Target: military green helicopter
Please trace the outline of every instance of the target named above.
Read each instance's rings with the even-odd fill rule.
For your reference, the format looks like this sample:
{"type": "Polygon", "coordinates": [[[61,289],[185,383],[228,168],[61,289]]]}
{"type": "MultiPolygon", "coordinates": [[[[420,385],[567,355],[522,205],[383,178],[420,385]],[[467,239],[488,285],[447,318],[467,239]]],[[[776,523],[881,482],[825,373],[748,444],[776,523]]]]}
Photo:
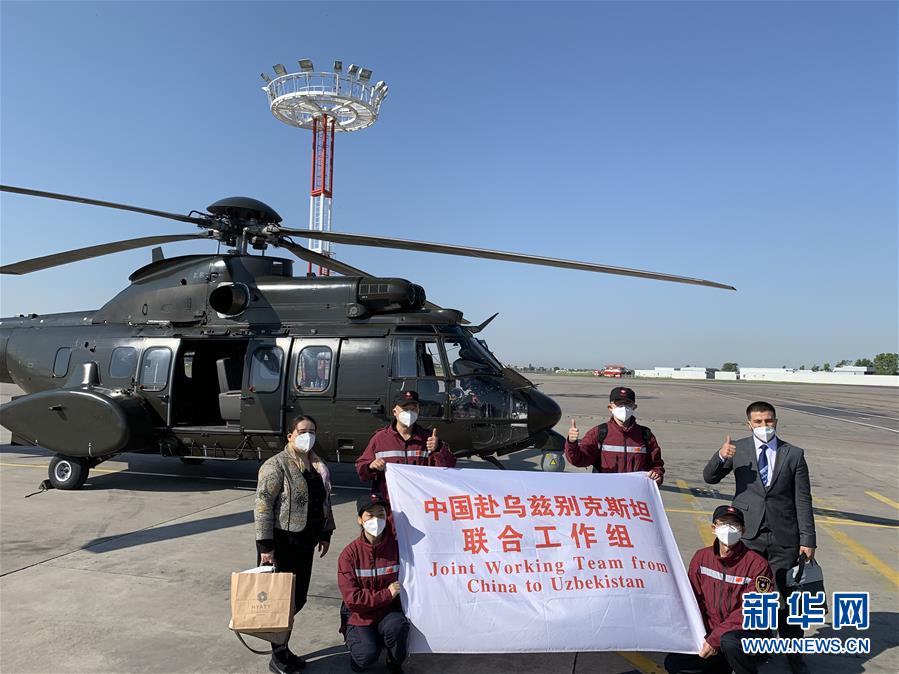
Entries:
{"type": "Polygon", "coordinates": [[[203,213],[183,215],[105,201],[2,185],[1,191],[137,212],[196,225],[201,232],[136,238],[52,254],[0,267],[2,274],[24,274],[112,253],[153,246],[152,262],[131,274],[130,285],[97,310],[0,318],[0,382],[16,384],[27,393],[0,407],[0,421],[18,440],[54,451],[48,478],[56,489],[80,489],[91,468],[121,452],[155,452],[195,464],[207,459],[265,459],[283,449],[286,422],[297,414],[310,414],[319,422],[318,449],[329,462],[354,462],[373,433],[390,419],[389,402],[399,390],[418,390],[423,423],[436,426],[458,456],[478,456],[501,466],[496,458],[530,446],[547,451],[560,451],[564,439],[552,430],[562,414],[558,405],[522,375],[502,365],[478,336],[496,315],[475,326],[466,322],[462,312],[428,303],[423,287],[402,278],[376,276],[295,243],[294,236],[352,245],[404,249],[624,275],[727,289],[734,288],[710,281],[597,264],[386,237],[285,228],[274,209],[255,199],[234,196],[215,202],[203,213]],[[163,257],[161,244],[203,238],[230,247],[226,254],[163,257]],[[343,276],[293,276],[293,259],[263,255],[270,246],[343,276]]]}

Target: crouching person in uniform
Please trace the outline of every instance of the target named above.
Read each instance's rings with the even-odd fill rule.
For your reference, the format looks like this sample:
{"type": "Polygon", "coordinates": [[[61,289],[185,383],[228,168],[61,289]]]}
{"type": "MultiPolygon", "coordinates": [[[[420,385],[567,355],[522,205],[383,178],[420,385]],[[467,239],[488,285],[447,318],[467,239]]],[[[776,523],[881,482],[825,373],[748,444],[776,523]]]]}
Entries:
{"type": "Polygon", "coordinates": [[[664,665],[669,674],[692,672],[704,672],[716,674],[755,674],[761,657],[747,654],[742,649],[741,638],[764,636],[760,632],[742,631],[742,598],[746,592],[773,592],[774,585],[769,565],[762,556],[746,547],[740,540],[744,529],[744,520],[742,511],[729,505],[721,505],[714,510],[712,526],[717,539],[712,546],[698,550],[691,560],[688,575],[708,634],[698,655],[672,653],[666,657],[664,665]]]}
{"type": "Polygon", "coordinates": [[[387,670],[393,674],[402,673],[402,664],[406,657],[409,625],[400,605],[399,560],[397,541],[387,521],[389,505],[379,494],[368,494],[357,499],[358,524],[362,527],[362,533],[341,552],[338,562],[338,584],[345,606],[341,610],[346,643],[350,653],[351,671],[362,672],[378,661],[383,646],[387,652],[387,670]]]}

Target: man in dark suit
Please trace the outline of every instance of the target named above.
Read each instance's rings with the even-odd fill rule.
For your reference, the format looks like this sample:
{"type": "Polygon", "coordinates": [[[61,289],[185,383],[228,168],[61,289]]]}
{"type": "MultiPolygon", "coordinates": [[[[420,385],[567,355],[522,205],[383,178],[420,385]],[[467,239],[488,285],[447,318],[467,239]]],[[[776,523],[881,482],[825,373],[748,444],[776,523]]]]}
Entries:
{"type": "MultiPolygon", "coordinates": [[[[748,406],[746,412],[748,425],[752,435],[732,443],[729,435],[705,467],[702,475],[707,483],[717,484],[733,470],[736,484],[733,506],[743,511],[745,519],[744,544],[767,559],[782,597],[786,597],[786,581],[788,572],[796,563],[801,552],[811,559],[815,556],[816,538],[809,475],[803,450],[779,438],[776,432],[777,422],[775,409],[770,403],[759,401],[748,406]]],[[[779,617],[779,635],[786,638],[802,637],[801,627],[786,624],[786,614],[783,610],[779,617]]],[[[793,674],[805,674],[808,669],[801,655],[788,655],[789,663],[793,674]]]]}

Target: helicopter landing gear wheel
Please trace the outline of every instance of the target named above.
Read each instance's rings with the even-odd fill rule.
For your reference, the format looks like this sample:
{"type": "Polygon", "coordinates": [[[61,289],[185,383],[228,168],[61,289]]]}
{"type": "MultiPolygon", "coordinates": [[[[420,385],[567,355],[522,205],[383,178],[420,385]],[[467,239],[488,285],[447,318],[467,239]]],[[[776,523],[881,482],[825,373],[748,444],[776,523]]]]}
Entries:
{"type": "Polygon", "coordinates": [[[200,465],[204,463],[205,459],[200,458],[186,457],[180,457],[181,462],[187,465],[195,466],[200,465]]]}
{"type": "Polygon", "coordinates": [[[85,458],[72,457],[56,454],[51,461],[48,469],[49,479],[54,488],[65,490],[73,490],[80,489],[87,479],[90,467],[88,462],[85,458]]]}

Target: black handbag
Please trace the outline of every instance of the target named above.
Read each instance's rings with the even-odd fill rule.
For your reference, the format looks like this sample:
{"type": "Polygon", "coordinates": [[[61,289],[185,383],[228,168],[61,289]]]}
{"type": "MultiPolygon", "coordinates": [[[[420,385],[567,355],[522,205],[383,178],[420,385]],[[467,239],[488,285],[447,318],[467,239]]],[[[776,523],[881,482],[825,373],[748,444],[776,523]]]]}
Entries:
{"type": "Polygon", "coordinates": [[[809,559],[803,552],[799,557],[796,565],[788,572],[786,582],[786,590],[788,595],[794,592],[824,593],[825,599],[824,607],[825,612],[829,611],[826,599],[823,570],[817,561],[809,559]]]}

